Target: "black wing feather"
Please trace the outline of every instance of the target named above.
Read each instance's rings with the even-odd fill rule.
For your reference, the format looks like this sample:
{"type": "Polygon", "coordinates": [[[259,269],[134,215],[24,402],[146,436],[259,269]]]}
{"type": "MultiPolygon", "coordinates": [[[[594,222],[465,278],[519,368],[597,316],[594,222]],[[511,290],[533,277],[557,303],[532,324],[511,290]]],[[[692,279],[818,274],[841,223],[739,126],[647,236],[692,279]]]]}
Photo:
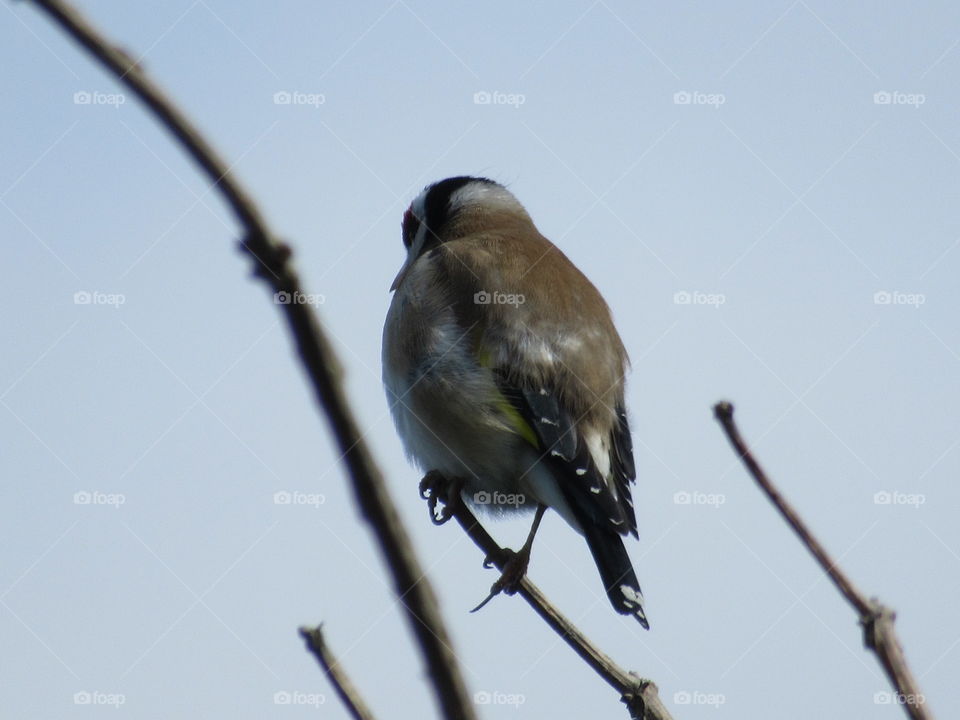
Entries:
{"type": "Polygon", "coordinates": [[[630,486],[635,479],[636,473],[633,455],[633,447],[627,414],[623,407],[617,407],[618,422],[613,435],[612,471],[617,490],[623,502],[629,509],[625,511],[630,525],[629,531],[638,538],[637,526],[630,486]]]}
{"type": "Polygon", "coordinates": [[[636,522],[629,490],[632,473],[628,477],[620,467],[633,469],[632,452],[625,413],[616,435],[625,433],[625,438],[615,437],[612,463],[616,493],[612,492],[600,474],[584,441],[577,435],[575,420],[560,404],[556,393],[546,387],[522,387],[511,382],[504,371],[497,369],[495,373],[498,387],[503,395],[533,429],[541,443],[543,459],[554,471],[561,489],[581,523],[610,528],[619,534],[636,533],[636,522]]]}
{"type": "Polygon", "coordinates": [[[600,474],[586,445],[577,434],[574,418],[561,406],[555,393],[546,388],[523,388],[511,383],[504,372],[495,370],[498,388],[534,431],[540,441],[543,461],[551,467],[558,482],[559,489],[580,525],[610,601],[617,613],[634,616],[643,627],[649,629],[649,624],[644,612],[641,588],[621,537],[629,532],[637,536],[637,528],[629,486],[635,475],[628,421],[624,411],[618,411],[618,423],[613,433],[611,464],[614,488],[607,486],[600,474]]]}

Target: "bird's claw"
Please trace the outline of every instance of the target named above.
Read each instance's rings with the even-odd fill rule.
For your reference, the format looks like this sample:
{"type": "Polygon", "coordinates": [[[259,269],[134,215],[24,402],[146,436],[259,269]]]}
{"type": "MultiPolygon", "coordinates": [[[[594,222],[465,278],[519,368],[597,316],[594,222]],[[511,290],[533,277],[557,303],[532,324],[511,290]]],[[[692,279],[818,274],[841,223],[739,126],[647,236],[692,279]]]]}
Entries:
{"type": "Polygon", "coordinates": [[[420,497],[427,500],[431,521],[436,525],[442,525],[449,521],[454,515],[455,504],[461,501],[460,492],[463,482],[458,479],[449,480],[439,472],[431,469],[422,479],[419,486],[420,497]],[[438,503],[442,504],[442,507],[438,507],[438,503]]]}
{"type": "Polygon", "coordinates": [[[502,549],[496,558],[489,554],[484,560],[484,567],[488,568],[494,565],[502,565],[503,569],[499,578],[493,584],[487,597],[477,606],[469,612],[477,612],[498,595],[502,593],[512,596],[520,589],[522,581],[525,576],[529,561],[529,552],[522,551],[518,553],[508,549],[502,549]]]}
{"type": "Polygon", "coordinates": [[[516,554],[514,551],[508,548],[501,548],[497,552],[487,554],[483,561],[483,565],[484,569],[489,569],[493,567],[498,567],[503,565],[505,568],[516,554]]]}
{"type": "Polygon", "coordinates": [[[478,612],[480,610],[491,600],[499,593],[499,591],[495,592],[493,586],[490,592],[484,600],[470,611],[472,613],[478,612]]]}

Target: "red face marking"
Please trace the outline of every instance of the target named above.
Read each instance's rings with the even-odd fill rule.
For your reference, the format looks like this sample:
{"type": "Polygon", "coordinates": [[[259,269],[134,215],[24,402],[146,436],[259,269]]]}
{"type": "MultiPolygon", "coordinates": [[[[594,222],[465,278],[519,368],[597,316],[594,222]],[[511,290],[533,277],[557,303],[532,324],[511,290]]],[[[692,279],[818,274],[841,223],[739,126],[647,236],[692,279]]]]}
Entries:
{"type": "Polygon", "coordinates": [[[419,225],[419,221],[413,213],[412,208],[408,208],[403,215],[402,226],[402,238],[405,246],[409,248],[416,234],[419,225]]]}

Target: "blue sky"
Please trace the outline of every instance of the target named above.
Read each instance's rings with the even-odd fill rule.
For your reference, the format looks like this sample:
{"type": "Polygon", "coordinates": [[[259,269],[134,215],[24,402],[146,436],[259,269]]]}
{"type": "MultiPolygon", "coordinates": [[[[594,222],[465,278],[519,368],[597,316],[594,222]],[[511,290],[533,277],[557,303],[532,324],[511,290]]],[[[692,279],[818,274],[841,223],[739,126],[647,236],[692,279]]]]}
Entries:
{"type": "MultiPolygon", "coordinates": [[[[678,718],[854,716],[901,717],[877,663],[863,650],[856,619],[745,475],[711,416],[713,402],[729,398],[761,461],[861,589],[896,608],[902,641],[932,709],[943,718],[960,711],[954,680],[960,663],[960,532],[953,515],[960,502],[960,328],[956,321],[960,259],[960,10],[955,4],[697,3],[235,3],[211,0],[128,3],[83,1],[82,10],[143,64],[211,138],[294,251],[299,271],[345,368],[348,393],[441,602],[482,717],[623,716],[618,701],[518,599],[498,598],[477,615],[468,614],[495,578],[459,529],[431,525],[390,421],[380,382],[380,335],[392,280],[402,261],[400,214],[424,184],[453,174],[483,174],[509,185],[547,235],[582,268],[606,296],[633,361],[627,396],[634,432],[640,541],[628,545],[648,601],[649,633],[610,611],[583,540],[549,513],[534,548],[530,577],[617,662],[655,680],[678,718]]],[[[433,709],[418,658],[274,304],[235,247],[239,230],[221,202],[152,118],[28,3],[5,3],[2,13],[0,232],[7,239],[0,388],[2,452],[0,591],[5,706],[11,716],[347,717],[296,635],[297,625],[324,621],[330,643],[380,716],[422,717],[433,709]]],[[[492,523],[495,536],[517,546],[527,530],[525,519],[492,523]]]]}

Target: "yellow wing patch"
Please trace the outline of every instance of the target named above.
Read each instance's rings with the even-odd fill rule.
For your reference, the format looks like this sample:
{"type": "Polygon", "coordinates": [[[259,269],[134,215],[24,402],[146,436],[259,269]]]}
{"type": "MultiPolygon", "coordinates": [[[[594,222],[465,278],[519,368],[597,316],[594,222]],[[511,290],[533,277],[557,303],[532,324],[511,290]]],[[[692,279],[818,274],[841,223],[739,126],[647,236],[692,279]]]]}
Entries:
{"type": "Polygon", "coordinates": [[[514,431],[522,437],[536,449],[540,449],[540,444],[535,432],[522,416],[501,393],[498,402],[498,408],[502,413],[508,417],[514,431]]]}
{"type": "MultiPolygon", "coordinates": [[[[540,450],[540,441],[534,430],[503,394],[498,391],[495,401],[497,408],[508,420],[512,430],[535,448],[540,450]]],[[[482,349],[478,355],[478,362],[481,367],[489,368],[493,366],[491,354],[488,350],[482,349]]]]}

